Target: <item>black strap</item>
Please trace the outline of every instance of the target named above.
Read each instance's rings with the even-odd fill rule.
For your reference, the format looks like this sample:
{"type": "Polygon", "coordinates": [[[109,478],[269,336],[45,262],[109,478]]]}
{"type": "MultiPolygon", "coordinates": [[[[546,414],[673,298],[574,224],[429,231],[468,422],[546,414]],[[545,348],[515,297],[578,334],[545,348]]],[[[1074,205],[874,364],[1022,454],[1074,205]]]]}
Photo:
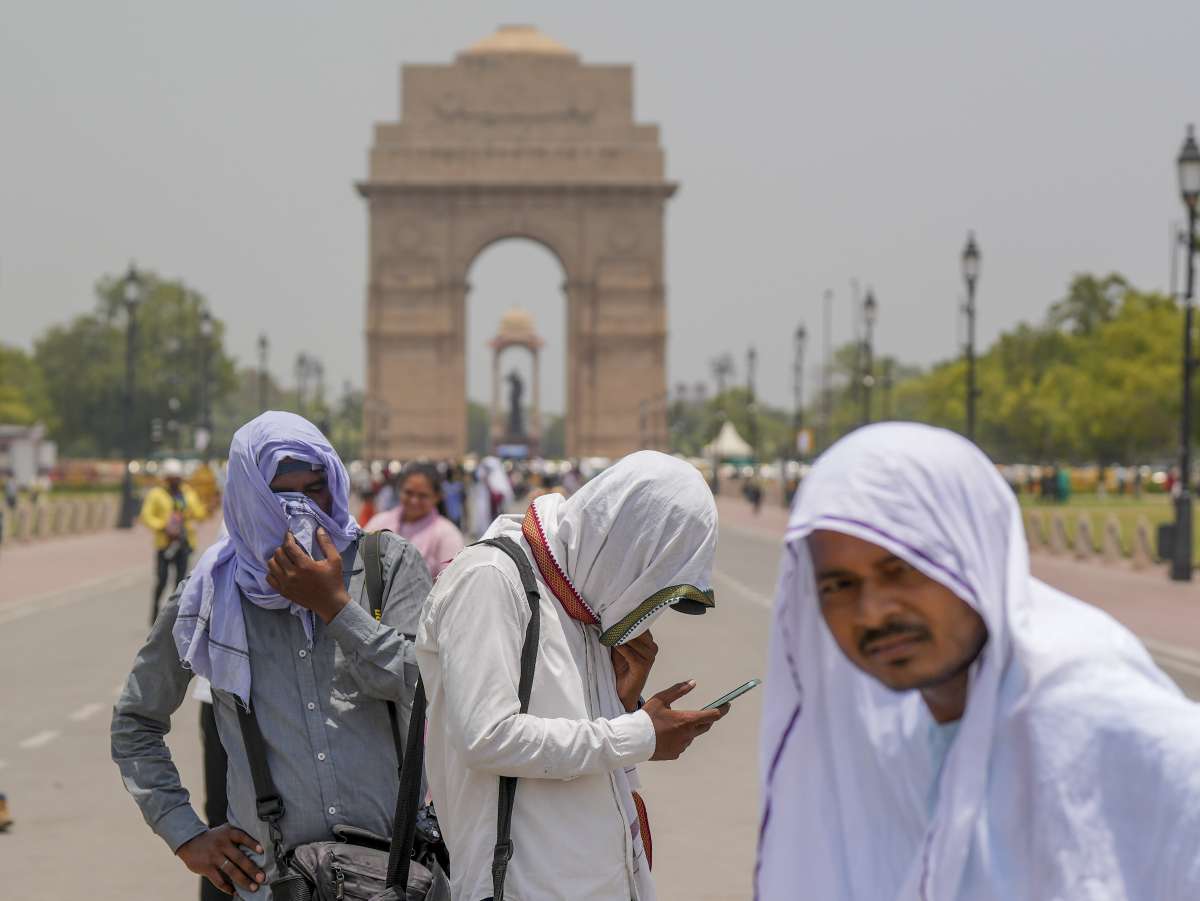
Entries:
{"type": "MultiPolygon", "coordinates": [[[[522,648],[520,677],[518,691],[521,715],[528,711],[539,645],[540,625],[540,596],[532,568],[527,557],[514,540],[505,535],[477,542],[499,549],[512,559],[518,569],[531,613],[522,648]]],[[[494,901],[503,901],[507,868],[513,854],[511,835],[512,816],[518,779],[503,775],[499,780],[497,823],[497,835],[492,868],[494,901]]]]}
{"type": "Polygon", "coordinates": [[[363,556],[365,571],[365,580],[367,592],[372,614],[377,622],[381,621],[384,602],[384,578],[381,548],[381,531],[367,533],[363,542],[363,556]]]}
{"type": "Polygon", "coordinates": [[[265,742],[254,714],[235,702],[243,741],[246,751],[256,796],[256,814],[266,824],[272,845],[278,877],[282,877],[287,871],[286,859],[279,822],[284,814],[284,804],[275,786],[267,763],[265,742]]]}
{"type": "Polygon", "coordinates": [[[417,814],[421,800],[421,787],[424,758],[424,735],[426,715],[426,702],[423,681],[418,679],[404,757],[405,764],[402,768],[387,871],[386,887],[407,887],[412,849],[415,837],[417,814]]]}

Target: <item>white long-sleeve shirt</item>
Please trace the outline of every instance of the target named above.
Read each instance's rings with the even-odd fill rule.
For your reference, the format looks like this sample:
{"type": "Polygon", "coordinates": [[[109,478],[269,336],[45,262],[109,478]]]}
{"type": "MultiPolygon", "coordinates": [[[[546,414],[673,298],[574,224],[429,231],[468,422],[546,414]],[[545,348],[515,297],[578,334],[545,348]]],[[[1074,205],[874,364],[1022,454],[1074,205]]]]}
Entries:
{"type": "Polygon", "coordinates": [[[452,860],[452,889],[455,901],[479,901],[492,896],[491,867],[496,836],[498,776],[519,776],[512,828],[514,854],[508,870],[505,895],[509,901],[654,901],[647,863],[635,850],[614,772],[648,761],[655,749],[655,735],[649,716],[641,711],[609,719],[598,716],[596,642],[586,640],[583,625],[569,618],[547,586],[539,578],[541,622],[538,659],[528,715],[519,714],[520,649],[531,613],[513,563],[501,551],[481,546],[468,549],[442,574],[425,604],[417,639],[417,657],[426,688],[428,707],[426,762],[430,787],[452,860]]]}

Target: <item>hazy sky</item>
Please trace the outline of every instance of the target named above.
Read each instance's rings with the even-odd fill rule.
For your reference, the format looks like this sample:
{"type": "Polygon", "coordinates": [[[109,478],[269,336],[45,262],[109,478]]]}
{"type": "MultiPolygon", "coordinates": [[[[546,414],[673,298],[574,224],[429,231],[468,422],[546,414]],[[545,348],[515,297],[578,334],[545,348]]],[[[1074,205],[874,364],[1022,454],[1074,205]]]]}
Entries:
{"type": "MultiPolygon", "coordinates": [[[[791,334],[801,319],[819,334],[822,290],[836,291],[835,341],[850,337],[850,279],[874,286],[880,304],[879,349],[923,364],[956,353],[960,250],[971,227],[981,244],[980,331],[984,342],[1019,319],[1037,318],[1076,272],[1120,270],[1140,286],[1166,288],[1169,222],[1180,217],[1173,162],[1189,120],[1200,120],[1200,6],[1198,2],[802,3],[631,2],[453,3],[144,0],[60,3],[0,1],[0,340],[27,346],[45,326],[92,308],[94,280],[131,260],[200,289],[230,327],[232,351],[248,362],[260,328],[273,334],[272,368],[285,378],[301,349],[323,357],[331,385],[362,381],[366,212],[351,183],[364,176],[373,123],[398,116],[401,62],[442,62],[505,22],[532,22],[591,61],[634,63],[637,118],[660,124],[670,177],[683,185],[670,207],[667,237],[671,383],[708,378],[708,359],[725,350],[743,358],[751,342],[759,347],[759,392],[772,403],[790,403],[791,334]]],[[[547,340],[544,394],[549,407],[561,407],[563,314],[557,262],[534,245],[510,241],[487,250],[471,271],[472,394],[486,398],[489,365],[482,346],[503,309],[517,301],[534,310],[547,340]]]]}

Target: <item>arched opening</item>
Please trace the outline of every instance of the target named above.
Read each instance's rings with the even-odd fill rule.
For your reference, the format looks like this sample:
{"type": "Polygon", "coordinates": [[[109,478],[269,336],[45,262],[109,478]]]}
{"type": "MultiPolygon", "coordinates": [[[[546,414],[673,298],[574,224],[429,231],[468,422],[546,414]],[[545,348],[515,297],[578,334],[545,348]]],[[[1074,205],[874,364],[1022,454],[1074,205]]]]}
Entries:
{"type": "Polygon", "coordinates": [[[494,399],[499,399],[501,416],[507,423],[515,390],[507,380],[514,372],[520,384],[519,394],[524,426],[528,430],[537,424],[532,407],[536,395],[541,407],[540,454],[553,458],[565,455],[565,420],[567,397],[566,348],[566,315],[563,285],[567,277],[557,256],[542,244],[526,238],[508,238],[486,246],[470,264],[467,275],[465,356],[467,392],[467,443],[470,451],[480,453],[493,451],[492,407],[494,399]],[[534,389],[534,368],[532,355],[522,347],[511,347],[501,352],[498,369],[493,367],[493,350],[489,343],[498,335],[504,315],[516,307],[528,313],[535,331],[542,341],[538,391],[534,389]],[[496,391],[494,373],[505,383],[496,391]]]}

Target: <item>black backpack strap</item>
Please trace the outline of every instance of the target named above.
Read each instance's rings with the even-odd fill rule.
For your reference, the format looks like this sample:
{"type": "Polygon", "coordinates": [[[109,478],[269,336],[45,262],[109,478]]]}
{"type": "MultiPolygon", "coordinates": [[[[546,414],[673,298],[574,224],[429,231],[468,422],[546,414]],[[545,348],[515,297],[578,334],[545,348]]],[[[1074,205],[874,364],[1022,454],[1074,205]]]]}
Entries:
{"type": "Polygon", "coordinates": [[[284,804],[275,786],[267,763],[265,742],[253,712],[245,709],[235,700],[240,729],[247,756],[256,797],[256,814],[267,826],[277,871],[277,877],[281,878],[287,871],[286,856],[279,822],[284,814],[284,804]]]}
{"type": "MultiPolygon", "coordinates": [[[[386,600],[384,593],[384,572],[381,545],[382,530],[365,534],[362,547],[365,583],[372,614],[376,622],[381,622],[383,610],[386,600]]],[[[404,758],[404,749],[400,733],[398,712],[394,701],[388,701],[387,705],[397,759],[397,764],[401,772],[404,758]]]]}
{"type": "MultiPolygon", "coordinates": [[[[500,550],[512,559],[518,570],[531,613],[522,648],[520,677],[518,691],[521,715],[528,712],[539,645],[540,627],[540,595],[530,562],[518,544],[506,535],[477,542],[500,550]]],[[[513,853],[511,834],[512,815],[518,778],[505,776],[499,779],[497,823],[497,835],[492,868],[494,901],[503,901],[507,868],[513,853]]]]}
{"type": "Polygon", "coordinates": [[[366,533],[363,542],[363,553],[365,582],[372,614],[377,622],[381,621],[384,603],[384,578],[381,545],[381,531],[366,533]]]}
{"type": "Polygon", "coordinates": [[[424,758],[424,736],[426,716],[426,699],[422,680],[418,679],[401,771],[400,782],[390,848],[386,882],[388,888],[399,886],[402,891],[407,887],[412,849],[415,836],[417,815],[421,800],[421,787],[424,758]]]}

